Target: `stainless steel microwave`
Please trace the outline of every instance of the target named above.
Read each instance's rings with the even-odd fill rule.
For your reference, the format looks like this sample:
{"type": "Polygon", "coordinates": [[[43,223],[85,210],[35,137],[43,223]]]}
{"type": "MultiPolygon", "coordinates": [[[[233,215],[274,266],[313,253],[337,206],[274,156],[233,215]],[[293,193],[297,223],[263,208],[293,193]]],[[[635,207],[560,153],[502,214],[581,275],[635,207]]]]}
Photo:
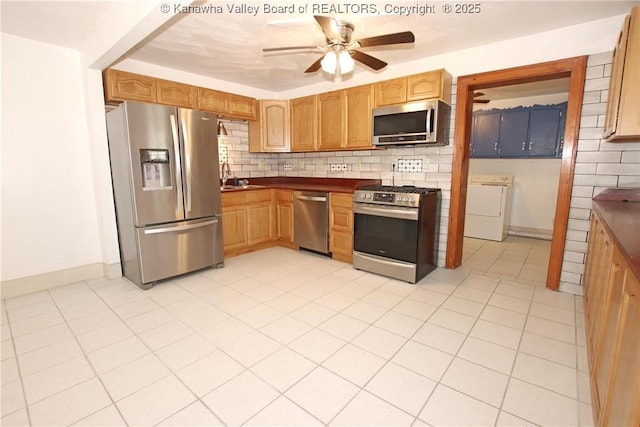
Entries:
{"type": "Polygon", "coordinates": [[[442,101],[436,100],[429,100],[377,108],[373,109],[373,144],[377,146],[389,146],[423,144],[434,146],[448,145],[451,107],[442,101]]]}

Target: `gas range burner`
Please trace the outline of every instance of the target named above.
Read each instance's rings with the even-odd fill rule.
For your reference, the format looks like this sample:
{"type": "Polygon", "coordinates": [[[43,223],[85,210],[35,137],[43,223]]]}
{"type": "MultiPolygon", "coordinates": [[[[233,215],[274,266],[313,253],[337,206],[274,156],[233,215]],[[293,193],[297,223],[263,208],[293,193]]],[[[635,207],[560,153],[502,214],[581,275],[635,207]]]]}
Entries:
{"type": "Polygon", "coordinates": [[[390,193],[396,193],[419,194],[426,194],[441,191],[437,188],[429,188],[410,186],[387,186],[381,185],[379,186],[367,186],[359,187],[358,190],[374,191],[390,193]]]}

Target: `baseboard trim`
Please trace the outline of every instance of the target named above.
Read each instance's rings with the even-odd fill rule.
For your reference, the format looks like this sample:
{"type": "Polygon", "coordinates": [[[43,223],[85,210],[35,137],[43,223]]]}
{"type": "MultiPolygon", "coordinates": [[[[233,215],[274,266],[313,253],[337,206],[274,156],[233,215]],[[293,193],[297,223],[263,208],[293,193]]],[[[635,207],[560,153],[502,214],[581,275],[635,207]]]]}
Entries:
{"type": "Polygon", "coordinates": [[[510,235],[522,237],[533,238],[545,240],[552,240],[553,230],[540,229],[525,227],[519,227],[513,226],[509,228],[508,233],[510,235]]]}
{"type": "Polygon", "coordinates": [[[109,278],[116,278],[121,276],[120,263],[108,264],[96,263],[83,266],[14,279],[2,281],[0,284],[0,293],[2,299],[10,298],[50,289],[74,283],[85,280],[95,279],[104,277],[109,278]]]}

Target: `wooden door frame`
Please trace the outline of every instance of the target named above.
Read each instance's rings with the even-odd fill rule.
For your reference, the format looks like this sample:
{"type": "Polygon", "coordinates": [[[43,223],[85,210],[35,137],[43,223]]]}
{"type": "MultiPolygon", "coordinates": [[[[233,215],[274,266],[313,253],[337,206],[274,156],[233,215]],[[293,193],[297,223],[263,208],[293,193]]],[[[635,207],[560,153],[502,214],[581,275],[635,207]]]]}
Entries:
{"type": "Polygon", "coordinates": [[[570,78],[562,158],[549,264],[546,281],[546,287],[557,290],[559,286],[569,215],[570,201],[572,190],[587,63],[587,55],[566,59],[470,75],[462,76],[457,79],[456,111],[452,182],[446,258],[446,268],[455,268],[461,265],[463,244],[467,186],[470,153],[473,95],[474,90],[569,77],[570,78]]]}

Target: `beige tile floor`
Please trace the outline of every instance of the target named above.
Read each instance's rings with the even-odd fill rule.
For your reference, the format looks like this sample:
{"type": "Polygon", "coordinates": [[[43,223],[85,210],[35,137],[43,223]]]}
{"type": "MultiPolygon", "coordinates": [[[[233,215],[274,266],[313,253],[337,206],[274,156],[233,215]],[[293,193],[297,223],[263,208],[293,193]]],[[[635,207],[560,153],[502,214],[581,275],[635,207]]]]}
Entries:
{"type": "Polygon", "coordinates": [[[540,283],[538,270],[548,249],[543,242],[509,238],[504,244],[466,239],[464,267],[454,270],[438,269],[414,286],[356,270],[349,265],[312,254],[277,247],[229,259],[224,269],[209,270],[162,283],[145,292],[122,279],[89,281],[2,301],[2,425],[81,425],[92,426],[139,425],[367,425],[417,426],[432,425],[590,425],[590,404],[581,297],[547,291],[540,283]]]}

